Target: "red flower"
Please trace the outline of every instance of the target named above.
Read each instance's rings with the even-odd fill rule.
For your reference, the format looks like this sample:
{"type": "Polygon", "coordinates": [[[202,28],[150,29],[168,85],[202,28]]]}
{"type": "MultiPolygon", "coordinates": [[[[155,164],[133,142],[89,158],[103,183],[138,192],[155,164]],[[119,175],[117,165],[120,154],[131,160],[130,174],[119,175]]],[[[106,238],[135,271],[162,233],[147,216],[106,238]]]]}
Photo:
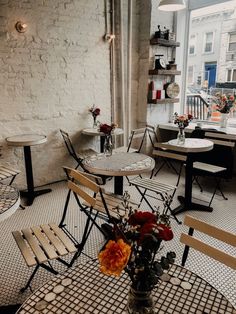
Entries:
{"type": "Polygon", "coordinates": [[[140,237],[139,242],[142,242],[143,239],[146,234],[153,234],[151,233],[155,232],[155,230],[157,227],[156,223],[148,222],[144,224],[140,229],[140,237]]]}
{"type": "Polygon", "coordinates": [[[101,124],[100,127],[100,132],[102,132],[106,134],[110,134],[112,130],[112,127],[109,125],[105,124],[101,124]]]}
{"type": "Polygon", "coordinates": [[[97,115],[96,116],[100,115],[100,110],[101,109],[97,108],[93,111],[93,115],[97,115]]]}
{"type": "Polygon", "coordinates": [[[166,241],[168,241],[172,240],[173,236],[173,233],[171,228],[163,224],[158,224],[157,227],[159,231],[158,235],[157,236],[157,237],[166,241]]]}
{"type": "Polygon", "coordinates": [[[133,226],[140,225],[142,226],[147,223],[153,223],[155,224],[157,220],[157,218],[153,213],[147,212],[137,211],[129,217],[128,223],[133,226]]]}

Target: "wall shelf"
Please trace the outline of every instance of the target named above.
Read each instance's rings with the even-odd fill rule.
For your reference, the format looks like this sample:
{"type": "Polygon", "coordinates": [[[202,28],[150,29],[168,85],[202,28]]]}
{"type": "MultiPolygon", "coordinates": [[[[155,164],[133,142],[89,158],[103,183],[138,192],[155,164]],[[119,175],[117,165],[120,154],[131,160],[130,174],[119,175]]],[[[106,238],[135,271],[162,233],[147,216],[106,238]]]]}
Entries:
{"type": "Polygon", "coordinates": [[[152,69],[154,70],[149,70],[149,75],[173,75],[171,76],[177,75],[181,75],[181,71],[175,70],[168,70],[152,69]]]}
{"type": "Polygon", "coordinates": [[[162,99],[148,100],[149,105],[150,104],[164,104],[173,103],[177,103],[179,102],[179,98],[173,98],[175,99],[171,98],[164,98],[166,99],[162,99]]]}
{"type": "Polygon", "coordinates": [[[169,40],[158,38],[153,38],[150,40],[150,44],[153,45],[157,45],[169,47],[179,47],[180,45],[180,43],[178,42],[174,42],[176,41],[169,40]]]}

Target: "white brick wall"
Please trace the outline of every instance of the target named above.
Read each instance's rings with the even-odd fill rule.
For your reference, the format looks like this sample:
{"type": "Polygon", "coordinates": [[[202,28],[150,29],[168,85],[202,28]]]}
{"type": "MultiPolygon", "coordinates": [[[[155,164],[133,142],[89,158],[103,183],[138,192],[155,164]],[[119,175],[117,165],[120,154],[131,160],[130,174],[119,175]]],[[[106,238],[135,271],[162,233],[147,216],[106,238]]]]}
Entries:
{"type": "Polygon", "coordinates": [[[17,183],[21,186],[25,185],[23,152],[21,148],[7,147],[4,139],[9,136],[24,133],[36,133],[48,135],[48,143],[32,147],[32,153],[35,184],[39,185],[59,179],[63,174],[61,168],[63,164],[72,164],[67,155],[58,129],[62,128],[69,132],[78,146],[94,146],[94,140],[88,137],[84,138],[80,133],[81,129],[92,125],[92,119],[88,112],[89,106],[95,102],[101,109],[100,121],[110,122],[110,79],[109,46],[103,40],[105,26],[104,19],[104,1],[98,0],[20,0],[0,0],[0,112],[0,142],[4,147],[2,162],[10,164],[21,169],[22,173],[18,176],[17,183]],[[19,19],[29,24],[27,33],[21,34],[15,30],[14,26],[19,19]]]}

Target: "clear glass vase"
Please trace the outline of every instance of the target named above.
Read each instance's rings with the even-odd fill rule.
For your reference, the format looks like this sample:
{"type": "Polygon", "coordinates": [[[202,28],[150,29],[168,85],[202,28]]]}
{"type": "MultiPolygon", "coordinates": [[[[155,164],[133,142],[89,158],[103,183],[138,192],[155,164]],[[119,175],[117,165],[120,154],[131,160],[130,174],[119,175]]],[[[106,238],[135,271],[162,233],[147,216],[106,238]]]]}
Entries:
{"type": "Polygon", "coordinates": [[[128,314],[155,314],[154,307],[154,303],[152,293],[152,291],[140,291],[134,290],[131,286],[130,288],[128,298],[128,300],[126,309],[128,314]]]}
{"type": "Polygon", "coordinates": [[[229,118],[229,114],[227,113],[221,113],[220,123],[220,127],[222,128],[226,128],[227,126],[227,122],[229,118]]]}
{"type": "Polygon", "coordinates": [[[95,128],[95,130],[98,126],[97,120],[97,116],[94,115],[93,118],[93,128],[95,128]]]}
{"type": "Polygon", "coordinates": [[[113,147],[112,140],[112,136],[110,135],[105,135],[104,144],[104,149],[103,149],[105,157],[106,156],[111,156],[112,154],[113,147]]]}
{"type": "Polygon", "coordinates": [[[182,127],[180,127],[179,130],[177,137],[177,144],[180,145],[184,145],[185,141],[185,135],[184,128],[182,127]]]}

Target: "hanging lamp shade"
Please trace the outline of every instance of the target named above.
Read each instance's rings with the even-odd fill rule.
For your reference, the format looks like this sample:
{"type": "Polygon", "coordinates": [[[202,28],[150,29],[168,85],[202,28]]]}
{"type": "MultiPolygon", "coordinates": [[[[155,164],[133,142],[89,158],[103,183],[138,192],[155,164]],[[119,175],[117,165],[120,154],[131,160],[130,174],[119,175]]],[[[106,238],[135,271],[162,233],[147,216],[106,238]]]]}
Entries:
{"type": "Polygon", "coordinates": [[[185,4],[184,0],[161,0],[160,4],[159,5],[158,9],[164,11],[177,11],[185,8],[186,7],[185,4]]]}

